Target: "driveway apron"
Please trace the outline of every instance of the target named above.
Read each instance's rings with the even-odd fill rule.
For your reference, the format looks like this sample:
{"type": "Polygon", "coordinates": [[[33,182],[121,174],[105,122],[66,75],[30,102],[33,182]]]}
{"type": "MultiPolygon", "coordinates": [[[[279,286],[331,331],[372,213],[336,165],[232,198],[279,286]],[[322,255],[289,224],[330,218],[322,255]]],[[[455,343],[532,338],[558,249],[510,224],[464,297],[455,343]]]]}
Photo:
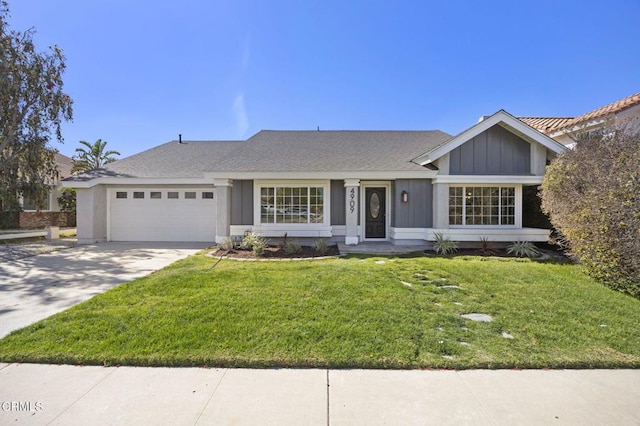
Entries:
{"type": "Polygon", "coordinates": [[[208,245],[201,243],[120,243],[110,242],[76,247],[41,255],[14,260],[3,260],[0,264],[0,338],[17,329],[22,328],[70,307],[118,285],[146,275],[199,251],[208,245]]]}

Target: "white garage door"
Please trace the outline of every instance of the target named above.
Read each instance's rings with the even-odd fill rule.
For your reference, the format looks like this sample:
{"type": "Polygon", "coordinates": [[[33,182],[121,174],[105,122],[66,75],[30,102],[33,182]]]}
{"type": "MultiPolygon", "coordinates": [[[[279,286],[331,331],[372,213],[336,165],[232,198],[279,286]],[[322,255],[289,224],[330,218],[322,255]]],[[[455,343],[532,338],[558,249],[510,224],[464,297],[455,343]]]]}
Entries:
{"type": "Polygon", "coordinates": [[[182,241],[213,242],[215,238],[216,210],[213,189],[127,189],[111,189],[109,194],[110,202],[110,241],[182,241]]]}

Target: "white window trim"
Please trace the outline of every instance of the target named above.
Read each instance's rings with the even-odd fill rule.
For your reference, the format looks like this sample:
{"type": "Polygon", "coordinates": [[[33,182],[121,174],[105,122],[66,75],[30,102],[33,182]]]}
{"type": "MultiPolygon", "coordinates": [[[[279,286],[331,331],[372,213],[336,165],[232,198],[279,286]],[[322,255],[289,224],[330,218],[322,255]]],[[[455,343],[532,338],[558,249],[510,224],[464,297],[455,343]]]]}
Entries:
{"type": "MultiPolygon", "coordinates": [[[[515,188],[515,218],[514,225],[453,225],[449,224],[449,229],[518,229],[522,228],[522,184],[487,184],[467,183],[465,184],[461,184],[449,185],[449,188],[458,187],[490,187],[505,188],[510,187],[515,188]]],[[[447,197],[447,221],[450,221],[448,212],[449,204],[449,197],[447,197]]],[[[464,209],[463,207],[463,221],[465,216],[464,209]]]]}
{"type": "MultiPolygon", "coordinates": [[[[48,200],[49,208],[47,209],[41,209],[40,212],[49,212],[53,211],[51,208],[53,204],[52,195],[53,197],[53,189],[48,190],[48,200]]],[[[38,210],[36,209],[25,209],[24,206],[24,198],[22,195],[19,200],[21,206],[24,212],[38,212],[38,210]]]]}
{"type": "Polygon", "coordinates": [[[330,202],[330,180],[254,180],[254,230],[259,231],[266,231],[270,230],[274,231],[281,230],[303,231],[308,230],[325,230],[329,226],[331,209],[330,202]],[[261,188],[272,188],[274,187],[319,187],[323,188],[323,223],[290,224],[272,223],[274,224],[261,223],[261,188]]]}

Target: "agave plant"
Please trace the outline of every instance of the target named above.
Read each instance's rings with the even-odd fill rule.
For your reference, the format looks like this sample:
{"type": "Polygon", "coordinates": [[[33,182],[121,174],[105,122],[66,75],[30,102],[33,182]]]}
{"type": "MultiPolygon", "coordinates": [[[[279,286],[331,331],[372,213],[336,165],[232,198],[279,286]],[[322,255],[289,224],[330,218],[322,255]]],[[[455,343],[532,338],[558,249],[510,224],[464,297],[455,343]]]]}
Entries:
{"type": "Polygon", "coordinates": [[[434,246],[436,253],[445,255],[453,253],[458,250],[458,246],[457,242],[453,241],[448,238],[444,237],[442,233],[434,233],[435,239],[434,246]]]}
{"type": "Polygon", "coordinates": [[[533,257],[537,257],[540,255],[540,251],[536,247],[534,244],[528,241],[518,241],[513,243],[507,247],[507,254],[512,255],[519,257],[526,257],[530,258],[533,257]]]}

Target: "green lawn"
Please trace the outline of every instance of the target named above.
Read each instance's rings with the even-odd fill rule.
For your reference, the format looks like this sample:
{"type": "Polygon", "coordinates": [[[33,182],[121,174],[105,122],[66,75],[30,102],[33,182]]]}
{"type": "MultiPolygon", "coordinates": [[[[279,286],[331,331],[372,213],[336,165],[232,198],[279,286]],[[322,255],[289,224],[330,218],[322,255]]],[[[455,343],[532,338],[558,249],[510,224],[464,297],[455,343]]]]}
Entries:
{"type": "Polygon", "coordinates": [[[589,368],[640,367],[640,301],[605,288],[584,275],[578,265],[539,263],[528,260],[464,257],[354,257],[309,261],[275,262],[244,262],[224,260],[211,270],[215,260],[200,253],[146,277],[120,286],[64,312],[0,339],[0,362],[42,362],[115,365],[376,368],[589,368]],[[491,314],[495,321],[481,324],[459,317],[465,313],[491,314]],[[502,332],[512,335],[513,339],[502,337],[502,332]]]}

